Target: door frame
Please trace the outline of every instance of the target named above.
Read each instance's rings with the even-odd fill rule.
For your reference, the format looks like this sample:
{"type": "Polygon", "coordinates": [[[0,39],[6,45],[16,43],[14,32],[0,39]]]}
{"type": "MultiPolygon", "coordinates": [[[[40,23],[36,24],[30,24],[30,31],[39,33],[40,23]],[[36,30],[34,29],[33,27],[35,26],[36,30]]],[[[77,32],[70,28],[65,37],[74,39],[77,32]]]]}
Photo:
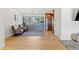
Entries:
{"type": "MultiPolygon", "coordinates": [[[[45,15],[41,15],[37,14],[39,15],[33,14],[35,15],[23,15],[23,17],[26,16],[43,16],[44,17],[44,21],[43,30],[45,31],[46,30],[45,23],[45,15]]],[[[24,20],[23,21],[24,23],[24,20]]]]}
{"type": "MultiPolygon", "coordinates": [[[[54,11],[53,9],[53,13],[52,22],[52,28],[54,32],[54,11]]],[[[46,15],[44,15],[45,17],[45,31],[47,31],[46,19],[46,15]]]]}

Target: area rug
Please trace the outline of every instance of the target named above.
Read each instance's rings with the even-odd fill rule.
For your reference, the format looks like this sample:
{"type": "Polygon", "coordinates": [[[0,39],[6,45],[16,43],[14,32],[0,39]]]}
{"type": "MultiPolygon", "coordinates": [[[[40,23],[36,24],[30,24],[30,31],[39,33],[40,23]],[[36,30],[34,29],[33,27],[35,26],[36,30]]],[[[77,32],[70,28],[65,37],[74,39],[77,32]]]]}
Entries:
{"type": "Polygon", "coordinates": [[[62,40],[62,42],[68,50],[79,50],[79,45],[75,44],[72,40],[62,40]]]}
{"type": "Polygon", "coordinates": [[[24,36],[43,36],[43,31],[26,31],[28,32],[24,32],[23,35],[24,36]]]}

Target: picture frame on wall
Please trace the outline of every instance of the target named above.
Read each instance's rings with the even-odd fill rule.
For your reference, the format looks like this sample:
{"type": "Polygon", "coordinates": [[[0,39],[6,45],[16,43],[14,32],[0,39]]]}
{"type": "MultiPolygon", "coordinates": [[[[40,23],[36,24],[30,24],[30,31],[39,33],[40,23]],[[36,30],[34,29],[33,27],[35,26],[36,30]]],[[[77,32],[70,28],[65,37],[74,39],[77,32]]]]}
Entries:
{"type": "Polygon", "coordinates": [[[18,21],[18,15],[14,15],[14,20],[17,21],[18,21]]]}
{"type": "Polygon", "coordinates": [[[14,19],[16,22],[16,15],[14,15],[14,19]]]}
{"type": "Polygon", "coordinates": [[[73,8],[72,11],[72,21],[79,21],[79,8],[73,8]]]}

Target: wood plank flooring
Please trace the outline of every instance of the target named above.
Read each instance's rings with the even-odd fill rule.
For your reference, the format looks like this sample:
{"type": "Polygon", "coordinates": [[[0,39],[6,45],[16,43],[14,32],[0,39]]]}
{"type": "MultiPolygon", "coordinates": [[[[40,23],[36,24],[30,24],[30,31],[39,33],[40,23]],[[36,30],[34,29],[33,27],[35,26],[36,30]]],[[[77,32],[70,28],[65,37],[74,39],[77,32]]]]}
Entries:
{"type": "Polygon", "coordinates": [[[3,49],[4,50],[66,50],[66,49],[62,43],[60,42],[59,38],[53,35],[51,31],[45,31],[44,34],[44,36],[16,36],[8,37],[5,42],[5,46],[6,45],[3,49]]]}

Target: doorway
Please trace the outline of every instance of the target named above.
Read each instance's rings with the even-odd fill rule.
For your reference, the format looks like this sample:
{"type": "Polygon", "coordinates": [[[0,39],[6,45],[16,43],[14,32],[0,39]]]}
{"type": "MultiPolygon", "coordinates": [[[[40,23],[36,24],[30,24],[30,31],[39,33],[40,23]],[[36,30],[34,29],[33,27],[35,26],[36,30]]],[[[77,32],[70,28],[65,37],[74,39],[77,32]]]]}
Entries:
{"type": "Polygon", "coordinates": [[[25,17],[24,15],[23,23],[27,26],[28,30],[29,31],[27,31],[22,35],[31,36],[42,36],[43,35],[44,25],[44,16],[42,15],[26,15],[25,17]]]}
{"type": "Polygon", "coordinates": [[[52,31],[54,34],[54,13],[47,13],[46,12],[45,17],[46,29],[46,31],[52,31]]]}
{"type": "Polygon", "coordinates": [[[43,31],[44,29],[44,17],[41,15],[29,15],[25,16],[25,18],[23,19],[23,23],[24,23],[28,26],[28,30],[31,31],[43,31]]]}

